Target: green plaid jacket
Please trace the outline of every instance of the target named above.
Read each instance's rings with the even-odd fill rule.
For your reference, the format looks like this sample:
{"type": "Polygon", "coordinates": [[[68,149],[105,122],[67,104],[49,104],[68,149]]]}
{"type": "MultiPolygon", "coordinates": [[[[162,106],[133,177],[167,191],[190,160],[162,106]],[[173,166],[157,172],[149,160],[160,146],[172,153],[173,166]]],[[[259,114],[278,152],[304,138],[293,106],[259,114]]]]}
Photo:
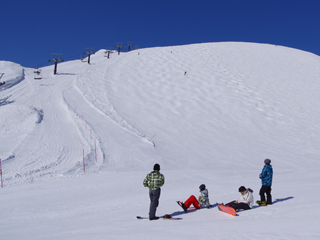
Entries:
{"type": "Polygon", "coordinates": [[[148,174],[144,180],[143,183],[144,186],[149,188],[151,190],[156,190],[160,188],[164,185],[165,180],[163,174],[156,170],[148,174]]]}

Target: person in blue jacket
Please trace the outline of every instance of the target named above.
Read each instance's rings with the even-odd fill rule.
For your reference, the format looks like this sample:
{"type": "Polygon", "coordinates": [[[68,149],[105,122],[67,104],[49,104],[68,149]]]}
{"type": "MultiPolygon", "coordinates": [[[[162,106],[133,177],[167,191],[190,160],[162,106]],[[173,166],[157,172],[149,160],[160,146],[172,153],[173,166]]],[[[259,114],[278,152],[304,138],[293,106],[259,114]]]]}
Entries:
{"type": "Polygon", "coordinates": [[[260,201],[258,201],[256,202],[260,205],[266,205],[272,204],[271,188],[272,184],[273,170],[272,166],[270,165],[271,161],[270,159],[265,159],[264,161],[265,165],[259,177],[260,178],[262,182],[262,186],[259,193],[260,197],[260,201]],[[267,202],[266,200],[265,195],[266,193],[267,198],[267,202]]]}

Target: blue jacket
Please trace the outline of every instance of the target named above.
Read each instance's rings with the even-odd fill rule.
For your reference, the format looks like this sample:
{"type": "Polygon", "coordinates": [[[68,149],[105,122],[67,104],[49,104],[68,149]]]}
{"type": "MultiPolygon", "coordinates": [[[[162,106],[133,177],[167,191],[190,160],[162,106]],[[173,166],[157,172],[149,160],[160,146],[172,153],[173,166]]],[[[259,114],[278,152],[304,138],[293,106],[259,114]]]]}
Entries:
{"type": "Polygon", "coordinates": [[[265,165],[263,169],[262,168],[262,173],[259,175],[261,176],[259,176],[262,181],[262,185],[267,186],[271,186],[272,184],[273,170],[271,165],[265,165]]]}

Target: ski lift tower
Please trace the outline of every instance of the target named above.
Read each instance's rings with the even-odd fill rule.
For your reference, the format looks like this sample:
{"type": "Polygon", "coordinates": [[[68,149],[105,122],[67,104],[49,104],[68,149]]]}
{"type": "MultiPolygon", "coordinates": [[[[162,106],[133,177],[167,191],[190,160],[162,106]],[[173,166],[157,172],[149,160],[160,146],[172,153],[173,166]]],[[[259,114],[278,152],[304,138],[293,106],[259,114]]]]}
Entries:
{"type": "Polygon", "coordinates": [[[34,78],[35,80],[39,80],[42,79],[41,70],[42,69],[38,69],[38,65],[36,65],[36,70],[34,72],[34,78]]]}
{"type": "MultiPolygon", "coordinates": [[[[5,73],[0,73],[0,81],[1,79],[5,73]]],[[[6,83],[4,82],[0,82],[0,86],[4,85],[6,83]]]]}
{"type": "Polygon", "coordinates": [[[131,42],[127,42],[128,52],[130,52],[130,49],[133,45],[133,43],[131,42]]]}
{"type": "Polygon", "coordinates": [[[57,72],[57,63],[60,62],[64,62],[64,60],[62,60],[63,53],[51,53],[52,59],[48,61],[51,62],[55,62],[54,73],[55,75],[57,72]]]}
{"type": "Polygon", "coordinates": [[[87,51],[83,54],[88,55],[88,64],[90,64],[90,56],[96,53],[94,53],[94,48],[86,48],[87,51]]]}
{"type": "Polygon", "coordinates": [[[120,55],[120,51],[123,50],[123,46],[122,43],[116,43],[116,49],[118,49],[118,55],[120,55]]]}
{"type": "Polygon", "coordinates": [[[109,60],[110,57],[110,53],[111,54],[114,52],[111,50],[106,50],[104,56],[105,58],[106,56],[109,60]]]}

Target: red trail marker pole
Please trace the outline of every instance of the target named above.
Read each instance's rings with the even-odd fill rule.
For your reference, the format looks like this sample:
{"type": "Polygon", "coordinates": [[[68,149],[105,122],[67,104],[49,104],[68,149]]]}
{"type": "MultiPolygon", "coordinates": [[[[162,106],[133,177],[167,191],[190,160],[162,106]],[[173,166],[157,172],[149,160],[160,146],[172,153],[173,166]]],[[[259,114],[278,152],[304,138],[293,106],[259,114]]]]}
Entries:
{"type": "Polygon", "coordinates": [[[155,133],[151,139],[149,140],[152,141],[152,140],[156,135],[155,133]]]}

